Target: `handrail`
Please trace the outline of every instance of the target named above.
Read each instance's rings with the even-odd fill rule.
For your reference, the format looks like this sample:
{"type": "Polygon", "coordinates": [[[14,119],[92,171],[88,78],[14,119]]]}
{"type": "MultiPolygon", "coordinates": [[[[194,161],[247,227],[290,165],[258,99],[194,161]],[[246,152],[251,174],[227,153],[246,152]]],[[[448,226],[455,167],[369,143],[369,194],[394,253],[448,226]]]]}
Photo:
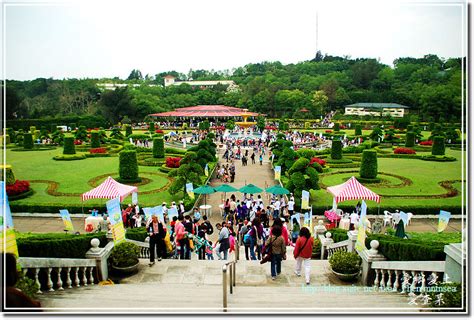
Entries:
{"type": "MultiPolygon", "coordinates": [[[[229,274],[230,278],[229,283],[230,294],[233,294],[234,288],[236,285],[236,265],[238,261],[238,254],[236,250],[236,254],[235,257],[233,261],[226,262],[223,266],[222,273],[223,271],[223,311],[226,312],[227,310],[227,271],[229,268],[229,274]]],[[[237,245],[237,249],[238,251],[238,246],[237,245]]]]}

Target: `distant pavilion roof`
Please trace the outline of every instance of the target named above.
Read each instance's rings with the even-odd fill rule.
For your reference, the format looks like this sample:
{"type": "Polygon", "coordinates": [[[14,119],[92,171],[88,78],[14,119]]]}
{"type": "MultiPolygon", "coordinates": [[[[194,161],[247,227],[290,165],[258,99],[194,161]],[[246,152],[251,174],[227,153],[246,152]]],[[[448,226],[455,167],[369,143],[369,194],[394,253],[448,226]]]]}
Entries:
{"type": "MultiPolygon", "coordinates": [[[[244,110],[240,108],[233,107],[221,105],[198,105],[200,106],[185,107],[176,109],[173,111],[151,114],[148,116],[157,117],[236,117],[241,116],[244,112],[244,110]]],[[[245,114],[249,116],[257,116],[260,114],[257,113],[246,111],[245,114]]]]}
{"type": "Polygon", "coordinates": [[[346,107],[371,108],[380,108],[378,109],[387,108],[392,108],[405,109],[409,109],[410,107],[402,105],[395,103],[354,103],[356,104],[346,105],[346,107]]]}

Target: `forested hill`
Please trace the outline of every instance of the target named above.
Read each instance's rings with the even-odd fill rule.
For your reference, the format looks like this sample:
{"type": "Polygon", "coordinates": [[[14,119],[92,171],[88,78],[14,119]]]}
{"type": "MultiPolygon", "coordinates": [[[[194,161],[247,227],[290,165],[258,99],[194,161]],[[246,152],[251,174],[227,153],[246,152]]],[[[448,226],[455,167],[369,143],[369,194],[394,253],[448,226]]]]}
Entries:
{"type": "Polygon", "coordinates": [[[40,78],[30,81],[7,80],[6,96],[7,102],[7,119],[56,117],[66,115],[101,115],[114,122],[119,121],[125,116],[140,122],[147,114],[165,111],[180,107],[204,104],[220,104],[243,107],[272,116],[300,118],[298,110],[305,108],[310,110],[313,116],[357,102],[392,102],[409,106],[420,114],[420,120],[457,121],[461,118],[462,58],[441,59],[435,55],[427,55],[423,58],[400,58],[395,60],[392,68],[373,59],[352,59],[345,57],[323,56],[318,52],[314,60],[285,65],[279,62],[267,62],[251,64],[231,70],[222,71],[192,70],[186,75],[173,71],[163,72],[154,76],[143,76],[139,70],[133,70],[127,79],[69,79],[59,80],[40,78]],[[227,93],[225,86],[217,86],[211,89],[194,88],[185,84],[178,86],[162,87],[163,77],[170,73],[180,80],[215,80],[219,79],[234,80],[241,90],[227,93]],[[140,84],[113,91],[100,91],[96,83],[113,83],[140,84]]]}

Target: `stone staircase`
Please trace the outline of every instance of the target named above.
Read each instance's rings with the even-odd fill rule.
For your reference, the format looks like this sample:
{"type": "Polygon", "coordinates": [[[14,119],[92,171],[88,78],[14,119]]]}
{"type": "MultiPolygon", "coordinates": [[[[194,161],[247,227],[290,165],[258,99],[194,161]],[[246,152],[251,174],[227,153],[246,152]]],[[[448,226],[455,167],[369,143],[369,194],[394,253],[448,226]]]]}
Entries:
{"type": "MultiPolygon", "coordinates": [[[[113,285],[96,285],[47,293],[39,297],[46,311],[57,312],[79,312],[83,313],[114,312],[154,313],[223,312],[223,261],[199,261],[194,254],[191,261],[167,259],[156,263],[149,268],[147,260],[141,259],[138,272],[113,285]]],[[[338,312],[417,312],[422,307],[411,308],[407,295],[397,293],[368,291],[358,284],[350,284],[342,282],[331,273],[327,260],[311,260],[311,285],[305,285],[304,276],[298,278],[293,272],[295,263],[292,253],[292,248],[288,248],[288,260],[282,262],[282,273],[273,281],[270,276],[270,263],[262,265],[257,261],[245,261],[244,247],[240,247],[240,259],[236,266],[236,286],[233,294],[227,294],[228,300],[227,312],[283,313],[338,312]]]]}

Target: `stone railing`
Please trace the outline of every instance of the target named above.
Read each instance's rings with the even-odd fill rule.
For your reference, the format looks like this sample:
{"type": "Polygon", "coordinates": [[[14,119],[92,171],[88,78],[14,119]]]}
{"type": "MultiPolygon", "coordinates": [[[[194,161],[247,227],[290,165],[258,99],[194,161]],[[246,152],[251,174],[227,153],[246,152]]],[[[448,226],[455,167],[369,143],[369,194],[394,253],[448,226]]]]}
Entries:
{"type": "Polygon", "coordinates": [[[93,259],[79,259],[57,258],[40,258],[20,257],[18,261],[21,266],[24,275],[34,278],[39,288],[38,293],[42,293],[41,289],[51,292],[57,290],[64,290],[64,288],[70,288],[83,286],[94,285],[98,280],[96,261],[93,259]]]}
{"type": "Polygon", "coordinates": [[[348,251],[349,243],[351,241],[347,240],[345,240],[340,242],[331,244],[327,246],[328,258],[331,257],[332,254],[338,251],[348,251]]]}
{"type": "Polygon", "coordinates": [[[150,257],[149,242],[146,241],[150,239],[148,237],[145,241],[145,242],[136,241],[134,240],[126,239],[127,242],[130,242],[136,244],[138,247],[139,245],[140,251],[139,258],[147,259],[150,257]]]}
{"type": "Polygon", "coordinates": [[[326,259],[326,252],[328,259],[334,252],[341,251],[346,251],[351,252],[355,251],[355,245],[357,238],[357,231],[348,231],[348,239],[335,243],[330,232],[323,233],[325,229],[322,225],[321,220],[319,225],[315,227],[315,231],[318,235],[318,237],[321,243],[321,260],[326,259]]]}
{"type": "Polygon", "coordinates": [[[375,278],[373,282],[373,286],[378,289],[386,291],[401,291],[403,293],[417,292],[418,293],[426,291],[427,286],[433,285],[437,282],[442,280],[445,268],[445,261],[374,261],[371,267],[375,274],[375,278]]]}

